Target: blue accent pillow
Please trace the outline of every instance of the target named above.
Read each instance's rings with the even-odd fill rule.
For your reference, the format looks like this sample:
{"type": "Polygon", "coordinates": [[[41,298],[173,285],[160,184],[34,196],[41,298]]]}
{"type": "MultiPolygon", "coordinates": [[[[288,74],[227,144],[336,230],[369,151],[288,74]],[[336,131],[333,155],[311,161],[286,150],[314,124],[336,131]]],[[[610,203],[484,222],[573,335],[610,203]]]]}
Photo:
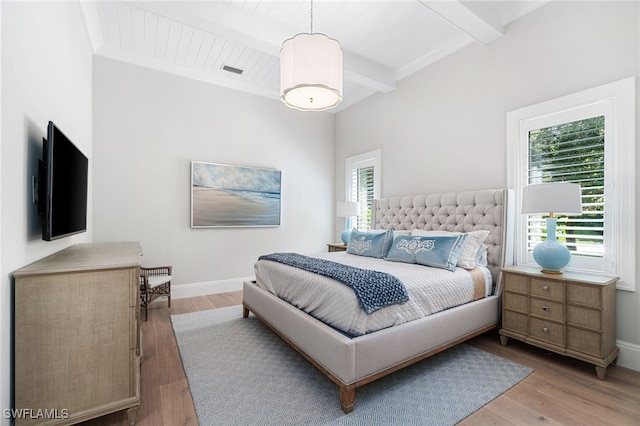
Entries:
{"type": "Polygon", "coordinates": [[[397,236],[394,240],[386,259],[392,261],[419,264],[454,271],[459,257],[467,237],[466,233],[454,236],[397,236]]]}
{"type": "Polygon", "coordinates": [[[363,256],[379,258],[384,258],[387,254],[393,242],[393,230],[379,231],[372,231],[366,232],[360,231],[354,228],[352,231],[348,246],[347,247],[347,253],[363,256]]]}

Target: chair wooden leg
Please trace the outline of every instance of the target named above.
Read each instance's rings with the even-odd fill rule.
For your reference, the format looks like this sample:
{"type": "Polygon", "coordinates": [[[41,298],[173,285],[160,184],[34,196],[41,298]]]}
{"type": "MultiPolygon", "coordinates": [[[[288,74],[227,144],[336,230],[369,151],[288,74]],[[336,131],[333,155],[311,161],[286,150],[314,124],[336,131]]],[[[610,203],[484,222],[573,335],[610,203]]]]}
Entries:
{"type": "Polygon", "coordinates": [[[144,294],[142,294],[141,299],[141,305],[144,311],[144,321],[146,322],[148,318],[148,295],[144,294]]]}

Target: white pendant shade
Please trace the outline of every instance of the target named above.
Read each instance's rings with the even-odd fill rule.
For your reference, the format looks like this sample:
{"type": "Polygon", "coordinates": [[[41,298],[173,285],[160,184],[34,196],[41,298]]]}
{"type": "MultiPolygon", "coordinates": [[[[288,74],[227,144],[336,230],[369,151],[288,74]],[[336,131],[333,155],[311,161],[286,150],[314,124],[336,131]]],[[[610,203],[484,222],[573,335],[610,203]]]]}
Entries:
{"type": "Polygon", "coordinates": [[[342,101],[343,81],[343,55],[339,42],[319,33],[309,34],[303,33],[297,35],[283,43],[280,56],[281,88],[281,99],[287,106],[301,110],[310,111],[321,111],[335,107],[342,101]]]}

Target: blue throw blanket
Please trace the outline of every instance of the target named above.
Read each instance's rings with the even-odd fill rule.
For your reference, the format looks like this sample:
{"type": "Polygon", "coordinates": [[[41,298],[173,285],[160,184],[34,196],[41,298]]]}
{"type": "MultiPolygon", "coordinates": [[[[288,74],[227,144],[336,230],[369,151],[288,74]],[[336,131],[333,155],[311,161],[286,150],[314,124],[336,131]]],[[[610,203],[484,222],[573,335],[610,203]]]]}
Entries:
{"type": "Polygon", "coordinates": [[[277,262],[331,278],[344,284],[353,289],[362,309],[369,314],[390,305],[405,303],[409,299],[405,287],[395,276],[382,272],[358,268],[327,260],[314,258],[294,253],[275,253],[267,255],[260,256],[258,260],[267,260],[277,262]]]}

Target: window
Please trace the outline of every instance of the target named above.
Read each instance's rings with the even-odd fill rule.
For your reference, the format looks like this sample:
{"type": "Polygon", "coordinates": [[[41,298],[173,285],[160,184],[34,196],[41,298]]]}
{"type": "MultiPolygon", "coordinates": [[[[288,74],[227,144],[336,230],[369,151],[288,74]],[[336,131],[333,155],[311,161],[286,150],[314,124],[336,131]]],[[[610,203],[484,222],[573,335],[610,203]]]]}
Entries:
{"type": "MultiPolygon", "coordinates": [[[[529,184],[555,182],[572,182],[580,184],[582,192],[583,215],[558,217],[558,239],[572,251],[572,259],[567,269],[579,270],[620,276],[618,289],[635,290],[635,114],[635,78],[630,78],[508,113],[508,184],[516,191],[516,205],[521,207],[522,188],[529,184]]],[[[543,216],[521,215],[518,208],[516,219],[516,263],[535,265],[532,255],[533,247],[547,236],[543,216]]]]}
{"type": "MultiPolygon", "coordinates": [[[[605,233],[605,203],[609,190],[605,191],[605,116],[601,115],[567,123],[557,124],[543,128],[528,131],[527,180],[526,184],[533,184],[559,182],[568,182],[580,184],[582,192],[583,214],[579,216],[557,216],[558,227],[557,238],[570,249],[573,256],[584,257],[605,258],[605,234],[608,238],[610,233],[605,233]]],[[[533,248],[546,237],[545,220],[543,216],[529,216],[526,224],[527,244],[527,252],[532,252],[533,248]]]]}
{"type": "Polygon", "coordinates": [[[380,197],[380,178],[381,150],[374,151],[351,157],[346,158],[346,169],[345,173],[346,187],[345,192],[347,201],[355,201],[359,202],[360,212],[351,226],[361,230],[371,229],[372,205],[373,200],[380,197]]]}

